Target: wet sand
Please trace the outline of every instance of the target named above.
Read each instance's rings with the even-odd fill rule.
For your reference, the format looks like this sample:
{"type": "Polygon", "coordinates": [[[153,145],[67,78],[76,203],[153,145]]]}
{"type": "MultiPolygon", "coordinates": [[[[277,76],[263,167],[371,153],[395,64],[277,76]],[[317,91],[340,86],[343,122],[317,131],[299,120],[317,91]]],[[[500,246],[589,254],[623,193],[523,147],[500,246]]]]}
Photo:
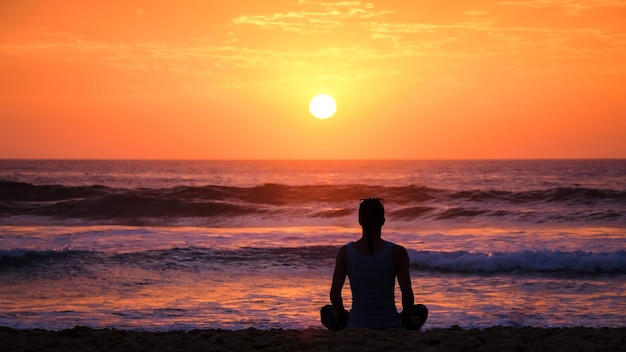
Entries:
{"type": "Polygon", "coordinates": [[[58,331],[34,330],[16,330],[0,326],[0,351],[147,351],[151,352],[166,351],[373,351],[389,350],[394,351],[622,351],[626,345],[626,328],[554,328],[550,329],[526,327],[522,328],[497,327],[467,330],[455,327],[414,332],[401,329],[375,330],[363,329],[347,329],[338,333],[320,329],[288,330],[277,329],[269,330],[248,329],[242,330],[205,330],[156,332],[80,328],[58,331]]]}

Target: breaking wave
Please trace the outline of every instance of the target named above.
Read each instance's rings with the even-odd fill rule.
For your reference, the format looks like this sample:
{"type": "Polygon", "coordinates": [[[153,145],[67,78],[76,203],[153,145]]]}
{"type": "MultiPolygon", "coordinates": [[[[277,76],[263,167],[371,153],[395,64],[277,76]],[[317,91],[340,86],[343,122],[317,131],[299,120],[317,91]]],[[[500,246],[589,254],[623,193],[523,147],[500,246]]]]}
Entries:
{"type": "MultiPolygon", "coordinates": [[[[0,250],[0,269],[5,269],[18,267],[44,265],[49,269],[56,265],[76,267],[80,265],[86,268],[95,265],[110,265],[139,266],[149,270],[192,270],[213,269],[217,266],[224,270],[247,268],[258,270],[280,268],[317,268],[322,264],[332,269],[338,246],[307,246],[301,247],[258,248],[251,247],[231,250],[194,247],[111,254],[106,255],[100,252],[76,251],[70,249],[43,251],[37,251],[16,249],[10,250],[0,250]]],[[[565,252],[561,251],[531,251],[525,250],[506,253],[475,253],[464,251],[449,252],[409,250],[411,267],[415,270],[440,272],[444,273],[479,274],[491,273],[516,275],[521,274],[587,275],[594,274],[621,275],[626,274],[626,250],[598,253],[582,251],[565,252]]]]}
{"type": "Polygon", "coordinates": [[[322,185],[292,186],[277,184],[266,184],[253,187],[207,186],[182,186],[170,188],[114,188],[96,185],[89,186],[36,185],[27,183],[0,181],[0,219],[15,216],[36,216],[60,219],[83,219],[125,223],[144,223],[152,219],[193,218],[216,219],[235,218],[245,216],[268,217],[279,217],[288,215],[292,217],[329,219],[355,215],[354,201],[372,195],[382,197],[388,205],[388,217],[403,220],[425,219],[435,221],[452,220],[460,218],[500,217],[540,222],[549,221],[625,221],[626,191],[606,189],[574,188],[558,188],[515,192],[511,191],[481,190],[454,191],[413,185],[392,187],[359,185],[322,185]]]}
{"type": "Polygon", "coordinates": [[[420,269],[464,273],[553,273],[576,274],[626,274],[626,251],[622,250],[611,252],[597,253],[581,251],[570,252],[554,251],[532,251],[524,250],[510,253],[473,253],[465,251],[447,252],[411,252],[410,257],[412,266],[420,269]]]}

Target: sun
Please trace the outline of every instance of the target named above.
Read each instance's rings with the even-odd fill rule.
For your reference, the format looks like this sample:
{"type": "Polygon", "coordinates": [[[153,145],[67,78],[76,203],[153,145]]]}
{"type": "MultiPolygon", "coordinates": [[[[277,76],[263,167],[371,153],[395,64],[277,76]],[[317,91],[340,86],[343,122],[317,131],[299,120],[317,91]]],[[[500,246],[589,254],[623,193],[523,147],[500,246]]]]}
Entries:
{"type": "Polygon", "coordinates": [[[319,119],[326,119],[331,117],[335,114],[336,110],[336,103],[334,99],[330,95],[324,94],[319,94],[312,98],[309,105],[309,110],[313,116],[319,119]]]}

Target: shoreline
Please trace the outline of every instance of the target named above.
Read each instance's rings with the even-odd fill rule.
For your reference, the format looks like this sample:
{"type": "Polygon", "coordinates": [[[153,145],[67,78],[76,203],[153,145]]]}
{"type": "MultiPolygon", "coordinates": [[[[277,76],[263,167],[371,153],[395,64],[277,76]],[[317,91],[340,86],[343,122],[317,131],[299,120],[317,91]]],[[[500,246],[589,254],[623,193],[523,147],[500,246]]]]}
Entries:
{"type": "Polygon", "coordinates": [[[7,351],[115,351],[148,351],[152,352],[181,350],[192,351],[251,351],[256,350],[311,351],[315,350],[336,351],[376,351],[383,350],[406,351],[496,351],[511,350],[524,351],[539,350],[562,351],[621,351],[626,343],[626,327],[616,328],[600,328],[580,327],[566,328],[506,327],[498,326],[482,329],[465,329],[454,326],[449,328],[435,328],[417,332],[401,329],[374,330],[368,329],[347,329],[337,332],[314,328],[295,330],[272,329],[262,330],[252,328],[240,330],[223,330],[215,329],[159,332],[107,329],[95,329],[84,327],[55,331],[36,329],[16,329],[0,326],[0,350],[7,351]]]}

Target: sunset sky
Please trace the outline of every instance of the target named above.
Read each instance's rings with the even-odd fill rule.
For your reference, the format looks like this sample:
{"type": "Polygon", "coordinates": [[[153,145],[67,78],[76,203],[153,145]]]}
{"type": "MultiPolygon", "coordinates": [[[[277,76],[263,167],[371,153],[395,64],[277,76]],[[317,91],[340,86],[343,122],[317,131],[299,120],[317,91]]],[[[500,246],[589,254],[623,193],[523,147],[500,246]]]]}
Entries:
{"type": "Polygon", "coordinates": [[[118,1],[21,0],[0,2],[0,158],[221,159],[389,159],[594,158],[626,158],[626,1],[607,0],[413,1],[250,0],[118,1]],[[327,120],[316,119],[308,112],[309,99],[322,92],[335,97],[338,112],[327,120]]]}

